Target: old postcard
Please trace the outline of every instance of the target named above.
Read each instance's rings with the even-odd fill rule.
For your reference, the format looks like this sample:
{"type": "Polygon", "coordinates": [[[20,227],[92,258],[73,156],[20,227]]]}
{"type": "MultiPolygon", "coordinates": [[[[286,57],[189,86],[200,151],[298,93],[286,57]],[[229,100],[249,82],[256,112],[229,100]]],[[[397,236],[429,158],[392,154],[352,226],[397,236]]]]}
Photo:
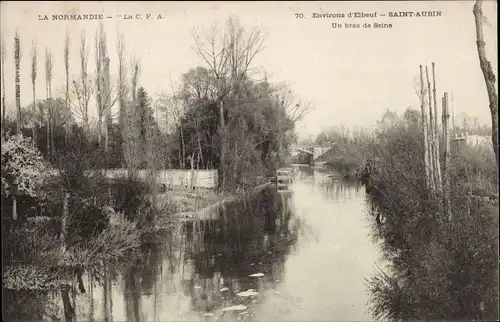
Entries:
{"type": "Polygon", "coordinates": [[[414,320],[498,320],[498,290],[498,99],[497,2],[490,0],[450,1],[286,1],[282,2],[218,1],[1,1],[1,155],[2,309],[3,321],[335,321],[414,320]]]}

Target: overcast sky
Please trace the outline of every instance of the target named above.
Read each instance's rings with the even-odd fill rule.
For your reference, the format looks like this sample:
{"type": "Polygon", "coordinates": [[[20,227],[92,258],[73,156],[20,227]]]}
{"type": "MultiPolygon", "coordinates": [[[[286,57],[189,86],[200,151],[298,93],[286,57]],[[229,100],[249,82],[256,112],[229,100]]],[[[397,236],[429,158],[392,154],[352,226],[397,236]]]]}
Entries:
{"type": "MultiPolygon", "coordinates": [[[[102,14],[113,18],[103,20],[108,35],[112,77],[116,77],[116,28],[124,33],[128,54],[134,53],[141,59],[142,69],[140,83],[155,99],[161,90],[171,91],[171,80],[178,84],[181,74],[191,68],[203,64],[192,49],[194,43],[190,32],[196,27],[208,27],[215,21],[224,21],[231,15],[237,15],[244,26],[260,28],[267,36],[264,50],[255,60],[255,67],[267,71],[271,82],[287,82],[299,100],[310,102],[314,109],[298,126],[299,133],[317,133],[327,126],[370,127],[386,109],[401,112],[408,107],[420,108],[414,87],[414,78],[419,74],[419,65],[435,63],[439,98],[445,91],[453,93],[455,113],[465,112],[485,123],[489,121],[488,98],[477,55],[473,9],[474,1],[328,2],[143,2],[10,2],[1,2],[1,33],[6,42],[7,56],[5,70],[7,103],[14,104],[14,67],[13,50],[15,29],[19,29],[22,51],[21,72],[21,104],[26,105],[32,101],[30,48],[33,38],[37,41],[39,48],[37,87],[37,98],[43,98],[45,85],[43,63],[45,47],[51,48],[54,56],[53,91],[64,85],[63,47],[66,27],[72,36],[70,66],[72,75],[78,73],[78,51],[80,32],[85,30],[92,44],[98,21],[39,21],[37,16],[71,13],[102,14]],[[367,19],[312,19],[312,13],[347,13],[355,11],[384,13],[406,11],[442,11],[441,17],[391,18],[387,16],[367,19]],[[332,22],[342,23],[392,23],[393,29],[336,29],[331,27],[332,22]],[[148,13],[154,17],[161,13],[166,19],[120,20],[117,14],[139,14],[143,17],[148,13]],[[303,13],[305,18],[297,19],[294,13],[303,13]]],[[[484,1],[483,9],[488,21],[484,26],[488,57],[497,72],[496,1],[484,1]]],[[[95,63],[91,54],[88,69],[93,72],[95,63]]]]}

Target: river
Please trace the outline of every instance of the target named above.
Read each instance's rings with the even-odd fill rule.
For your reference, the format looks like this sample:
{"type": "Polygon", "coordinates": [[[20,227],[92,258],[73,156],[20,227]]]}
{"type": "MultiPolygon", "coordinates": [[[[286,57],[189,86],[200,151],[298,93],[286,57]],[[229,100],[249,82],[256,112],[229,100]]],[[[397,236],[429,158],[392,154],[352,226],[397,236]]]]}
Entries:
{"type": "Polygon", "coordinates": [[[375,273],[376,265],[383,266],[382,253],[372,240],[373,217],[369,216],[364,189],[335,179],[326,179],[324,173],[310,169],[302,169],[288,190],[278,191],[273,187],[266,189],[250,200],[229,205],[220,215],[220,219],[196,225],[181,225],[157,247],[145,250],[125,263],[116,264],[84,276],[85,294],[76,288],[64,302],[58,295],[45,297],[26,306],[43,308],[45,319],[55,319],[83,321],[283,321],[365,321],[374,319],[367,311],[370,296],[363,281],[375,273]],[[71,305],[65,309],[63,303],[71,305]]]}

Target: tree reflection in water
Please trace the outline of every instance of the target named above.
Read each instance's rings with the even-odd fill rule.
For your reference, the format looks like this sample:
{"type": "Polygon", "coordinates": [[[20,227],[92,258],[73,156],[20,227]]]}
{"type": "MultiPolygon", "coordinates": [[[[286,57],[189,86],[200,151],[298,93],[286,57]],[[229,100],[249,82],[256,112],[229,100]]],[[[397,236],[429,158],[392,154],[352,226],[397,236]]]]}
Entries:
{"type": "Polygon", "coordinates": [[[262,291],[283,279],[285,258],[291,251],[301,231],[301,221],[293,217],[290,205],[291,192],[278,192],[271,187],[244,202],[232,202],[221,209],[219,220],[202,221],[195,225],[189,224],[179,225],[178,229],[160,238],[157,245],[149,245],[120,263],[109,263],[87,270],[84,279],[86,293],[76,292],[77,281],[67,290],[52,297],[39,293],[31,296],[30,312],[23,315],[21,308],[9,317],[16,320],[36,319],[64,319],[63,297],[66,304],[66,313],[73,313],[74,320],[137,321],[165,319],[165,314],[173,314],[179,317],[189,311],[190,317],[202,317],[203,313],[218,310],[230,305],[243,303],[251,308],[253,298],[242,299],[235,294],[252,288],[259,293],[259,301],[264,300],[262,291]],[[184,295],[191,301],[189,307],[180,308],[179,300],[184,295]],[[253,278],[248,276],[255,273],[264,273],[263,278],[253,278]]]}
{"type": "Polygon", "coordinates": [[[256,197],[246,202],[237,202],[228,205],[219,220],[205,223],[199,226],[199,230],[195,230],[196,226],[188,227],[187,236],[188,244],[197,239],[192,236],[202,236],[203,243],[196,248],[189,251],[187,257],[193,259],[194,269],[191,279],[184,283],[189,285],[193,308],[198,311],[210,311],[216,308],[229,304],[232,294],[249,289],[254,289],[258,292],[260,288],[281,279],[283,275],[285,258],[291,246],[296,241],[298,230],[293,231],[289,228],[298,228],[290,225],[291,213],[289,205],[291,193],[279,193],[274,189],[267,189],[256,197]],[[261,272],[265,274],[263,279],[249,278],[250,274],[261,272]],[[222,287],[227,287],[229,292],[221,292],[222,287]]]}

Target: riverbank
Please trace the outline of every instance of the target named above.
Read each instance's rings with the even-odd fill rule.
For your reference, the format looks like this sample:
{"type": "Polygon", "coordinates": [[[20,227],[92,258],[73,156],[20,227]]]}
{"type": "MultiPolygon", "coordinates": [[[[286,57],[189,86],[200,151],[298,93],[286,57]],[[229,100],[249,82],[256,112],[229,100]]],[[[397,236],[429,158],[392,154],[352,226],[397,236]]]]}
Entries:
{"type": "Polygon", "coordinates": [[[268,182],[260,185],[245,192],[233,193],[216,193],[215,191],[207,189],[197,191],[195,194],[187,191],[171,191],[162,195],[169,200],[173,200],[177,203],[178,207],[173,219],[183,221],[190,221],[195,219],[200,220],[205,220],[210,219],[215,215],[214,210],[227,203],[235,201],[239,198],[245,197],[245,194],[258,192],[272,184],[268,182]]]}
{"type": "Polygon", "coordinates": [[[376,162],[364,181],[372,207],[371,211],[374,237],[381,242],[385,256],[392,263],[368,280],[367,286],[372,296],[371,311],[376,319],[409,320],[495,320],[498,314],[498,188],[495,157],[491,149],[465,146],[459,149],[452,146],[448,175],[450,186],[446,204],[442,190],[431,190],[425,176],[424,149],[420,128],[413,126],[391,127],[375,151],[376,162]]]}
{"type": "MultiPolygon", "coordinates": [[[[156,243],[156,239],[175,227],[177,223],[195,219],[202,220],[207,219],[210,215],[218,212],[212,211],[224,204],[238,199],[248,193],[259,191],[271,184],[265,183],[249,191],[241,193],[218,193],[212,189],[199,189],[194,192],[178,189],[155,195],[156,203],[150,205],[146,212],[151,211],[155,213],[153,221],[147,222],[142,214],[136,215],[136,221],[129,221],[123,213],[107,208],[109,223],[106,229],[86,243],[64,249],[60,240],[54,232],[54,219],[49,217],[31,218],[15,230],[15,234],[10,235],[10,247],[22,260],[13,260],[3,268],[3,284],[5,289],[38,291],[51,289],[70,280],[71,275],[93,267],[109,261],[119,261],[131,253],[138,250],[146,243],[156,243]]],[[[138,208],[139,213],[143,213],[145,209],[138,208]]]]}

